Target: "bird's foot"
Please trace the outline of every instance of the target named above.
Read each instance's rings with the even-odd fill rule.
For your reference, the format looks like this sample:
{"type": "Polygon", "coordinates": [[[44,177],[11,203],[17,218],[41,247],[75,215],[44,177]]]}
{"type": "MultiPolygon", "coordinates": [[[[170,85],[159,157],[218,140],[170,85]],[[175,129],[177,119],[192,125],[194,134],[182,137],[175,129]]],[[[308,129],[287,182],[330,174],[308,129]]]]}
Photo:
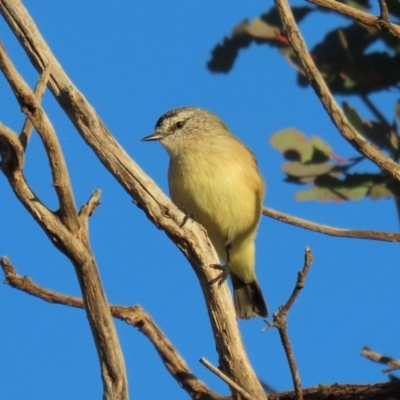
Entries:
{"type": "Polygon", "coordinates": [[[181,207],[179,208],[185,215],[185,216],[182,222],[179,227],[182,228],[186,223],[190,218],[193,222],[195,218],[195,213],[188,210],[189,209],[185,207],[181,207]]]}
{"type": "Polygon", "coordinates": [[[228,276],[230,272],[230,265],[228,264],[223,265],[217,264],[213,264],[209,266],[211,267],[211,268],[220,270],[221,272],[216,278],[212,279],[209,283],[209,285],[211,285],[217,282],[218,282],[218,287],[219,287],[224,283],[228,276]]]}

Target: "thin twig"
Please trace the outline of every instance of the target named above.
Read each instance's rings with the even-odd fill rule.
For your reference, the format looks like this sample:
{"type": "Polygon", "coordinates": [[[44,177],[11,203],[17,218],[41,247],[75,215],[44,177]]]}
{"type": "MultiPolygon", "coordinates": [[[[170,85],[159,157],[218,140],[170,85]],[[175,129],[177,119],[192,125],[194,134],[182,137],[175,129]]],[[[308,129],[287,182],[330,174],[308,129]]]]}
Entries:
{"type": "Polygon", "coordinates": [[[302,228],[327,235],[339,237],[345,237],[357,239],[365,239],[382,241],[393,242],[400,242],[400,233],[393,233],[377,231],[363,230],[355,230],[343,229],[320,224],[286,214],[264,206],[263,210],[263,214],[276,220],[302,228]]]}
{"type": "MultiPolygon", "coordinates": [[[[39,103],[40,103],[44,95],[50,75],[51,69],[47,66],[39,77],[35,88],[34,93],[39,103]]],[[[28,116],[26,118],[20,134],[19,138],[25,151],[30,138],[34,127],[28,116]]]]}
{"type": "Polygon", "coordinates": [[[230,386],[239,394],[249,400],[254,400],[254,397],[252,396],[243,389],[228,377],[219,369],[214,366],[207,360],[203,357],[198,360],[207,368],[226,383],[230,386]]]}
{"type": "Polygon", "coordinates": [[[87,218],[91,216],[95,210],[100,204],[100,199],[101,191],[100,189],[96,189],[91,195],[87,203],[82,206],[79,211],[79,216],[82,218],[87,218]]]}
{"type": "Polygon", "coordinates": [[[100,189],[96,189],[91,195],[89,199],[86,204],[82,205],[79,211],[79,216],[87,236],[89,235],[89,222],[88,218],[94,213],[95,209],[99,206],[101,202],[100,201],[101,190],[100,189]]]}
{"type": "Polygon", "coordinates": [[[306,0],[306,1],[331,10],[336,11],[342,14],[350,17],[366,25],[372,26],[382,31],[387,31],[396,37],[400,39],[400,26],[392,23],[388,23],[382,19],[382,14],[380,17],[374,16],[350,6],[340,3],[335,0],[306,0]]]}
{"type": "Polygon", "coordinates": [[[305,286],[305,279],[313,262],[313,257],[311,249],[308,247],[306,247],[305,252],[304,265],[302,270],[298,272],[298,276],[296,284],[290,297],[286,303],[282,308],[280,312],[286,315],[287,314],[297,298],[300,292],[305,286]]]}
{"type": "MultiPolygon", "coordinates": [[[[221,400],[226,398],[219,395],[212,391],[200,380],[194,375],[178,352],[152,319],[140,306],[126,307],[110,305],[111,312],[114,317],[122,320],[128,324],[135,327],[150,340],[159,354],[166,368],[185,390],[190,394],[192,398],[221,400]]],[[[76,308],[83,309],[84,305],[81,298],[66,295],[49,290],[35,283],[29,277],[21,277],[17,272],[15,268],[6,257],[2,257],[0,261],[5,277],[5,283],[16,289],[43,300],[52,304],[58,304],[76,308]]]]}
{"type": "Polygon", "coordinates": [[[305,284],[305,279],[312,264],[313,260],[313,256],[310,248],[306,247],[303,269],[299,271],[295,286],[291,295],[285,305],[280,307],[278,313],[273,313],[273,323],[267,322],[267,327],[262,330],[262,332],[274,327],[278,329],[280,337],[288,362],[296,395],[296,400],[303,400],[303,391],[299,372],[294,354],[287,331],[287,315],[305,284]]]}
{"type": "Polygon", "coordinates": [[[381,372],[385,373],[392,372],[392,371],[400,369],[400,360],[394,359],[390,357],[382,355],[367,347],[363,347],[360,353],[360,354],[365,357],[375,362],[388,365],[390,368],[385,369],[381,372]]]}
{"type": "Polygon", "coordinates": [[[379,4],[381,12],[380,14],[380,18],[387,23],[390,24],[390,21],[388,8],[385,0],[379,0],[379,4]]]}

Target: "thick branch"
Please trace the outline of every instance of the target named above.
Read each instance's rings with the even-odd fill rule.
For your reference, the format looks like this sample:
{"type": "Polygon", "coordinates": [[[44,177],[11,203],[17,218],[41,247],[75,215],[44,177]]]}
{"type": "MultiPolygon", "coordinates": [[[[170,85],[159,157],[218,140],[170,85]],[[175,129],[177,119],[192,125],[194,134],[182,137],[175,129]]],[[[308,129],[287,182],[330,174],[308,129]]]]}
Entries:
{"type": "Polygon", "coordinates": [[[307,49],[305,42],[297,26],[290,8],[286,0],[274,0],[279,13],[289,41],[297,56],[300,60],[310,83],[323,105],[331,119],[341,134],[357,151],[365,156],[381,168],[386,171],[398,181],[400,181],[400,166],[395,162],[383,153],[376,147],[361,136],[350,123],[345,116],[342,110],[336,102],[329,90],[323,78],[317,68],[307,49]]]}
{"type": "Polygon", "coordinates": [[[16,0],[0,0],[0,11],[20,42],[36,69],[41,73],[48,66],[51,70],[51,76],[49,80],[49,87],[56,99],[67,114],[81,135],[106,167],[133,198],[138,207],[144,210],[149,219],[172,239],[189,260],[199,279],[204,295],[216,343],[221,369],[240,386],[260,400],[266,396],[250,364],[241,339],[230,294],[226,284],[218,288],[216,284],[211,286],[207,283],[217,275],[212,268],[202,267],[217,263],[216,254],[204,231],[197,223],[191,222],[179,228],[184,216],[167,198],[154,183],[129,157],[112,136],[91,106],[73,84],[63,70],[38,31],[34,23],[20,2],[16,0]]]}
{"type": "Polygon", "coordinates": [[[350,6],[340,3],[335,0],[306,0],[306,1],[331,10],[336,11],[352,18],[366,25],[372,26],[380,30],[389,32],[393,35],[400,39],[400,26],[394,24],[382,18],[382,14],[380,17],[374,16],[350,6]]]}
{"type": "MultiPolygon", "coordinates": [[[[139,329],[151,342],[160,356],[166,368],[178,382],[189,394],[193,398],[199,400],[221,400],[226,398],[213,392],[200,380],[194,375],[178,352],[152,319],[140,306],[126,307],[109,305],[113,316],[139,329]]],[[[82,299],[75,297],[64,295],[57,292],[51,291],[35,283],[30,279],[19,275],[14,267],[6,257],[2,257],[0,261],[5,277],[5,283],[14,288],[36,297],[53,304],[59,304],[82,309],[84,306],[82,299]]]]}
{"type": "Polygon", "coordinates": [[[312,231],[338,237],[345,237],[359,239],[364,239],[393,242],[400,242],[400,233],[392,233],[376,231],[362,230],[354,230],[344,229],[323,225],[286,214],[264,206],[263,211],[264,215],[279,221],[312,231]]]}
{"type": "MultiPolygon", "coordinates": [[[[335,384],[327,386],[328,385],[320,385],[303,390],[304,400],[379,400],[398,399],[400,390],[400,381],[395,382],[381,383],[373,385],[359,385],[349,384],[345,385],[335,384]]],[[[285,392],[275,395],[270,395],[269,400],[295,400],[296,396],[294,392],[285,392]]]]}
{"type": "MultiPolygon", "coordinates": [[[[21,170],[4,166],[2,161],[2,169],[17,197],[25,207],[38,222],[55,246],[68,256],[75,268],[85,302],[85,307],[98,353],[104,387],[105,399],[127,399],[127,388],[125,368],[122,353],[108,305],[101,283],[96,264],[90,249],[86,244],[87,240],[86,235],[84,244],[81,237],[76,237],[60,222],[59,218],[42,204],[27,184],[21,170]]],[[[15,133],[15,139],[18,139],[15,133]]]]}
{"type": "Polygon", "coordinates": [[[4,49],[0,49],[0,66],[11,85],[22,106],[27,108],[27,113],[38,131],[47,150],[60,203],[60,212],[53,213],[40,201],[27,185],[21,169],[16,168],[8,163],[2,162],[2,170],[7,178],[16,196],[41,226],[54,245],[70,259],[75,268],[85,303],[85,308],[97,349],[102,375],[105,399],[122,400],[127,399],[127,382],[124,361],[113,321],[98,272],[96,263],[90,248],[86,224],[80,227],[78,214],[74,204],[73,196],[62,152],[52,127],[34,95],[7,58],[4,49]]]}

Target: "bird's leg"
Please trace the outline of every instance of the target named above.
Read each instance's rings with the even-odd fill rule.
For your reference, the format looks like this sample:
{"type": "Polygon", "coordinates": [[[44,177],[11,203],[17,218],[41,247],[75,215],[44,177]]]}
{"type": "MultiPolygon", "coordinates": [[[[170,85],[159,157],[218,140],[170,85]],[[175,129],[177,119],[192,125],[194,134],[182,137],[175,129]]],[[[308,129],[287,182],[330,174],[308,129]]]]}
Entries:
{"type": "Polygon", "coordinates": [[[219,287],[224,283],[228,276],[230,272],[230,252],[229,254],[232,245],[233,244],[229,243],[225,246],[226,255],[226,259],[227,261],[225,265],[215,264],[211,265],[212,268],[216,269],[221,270],[221,272],[216,278],[212,279],[209,283],[211,285],[217,282],[218,282],[218,287],[219,287]]]}
{"type": "Polygon", "coordinates": [[[193,220],[194,222],[195,218],[195,213],[190,211],[187,207],[182,207],[178,208],[185,214],[185,216],[182,222],[179,227],[182,228],[186,223],[189,219],[193,220]]]}

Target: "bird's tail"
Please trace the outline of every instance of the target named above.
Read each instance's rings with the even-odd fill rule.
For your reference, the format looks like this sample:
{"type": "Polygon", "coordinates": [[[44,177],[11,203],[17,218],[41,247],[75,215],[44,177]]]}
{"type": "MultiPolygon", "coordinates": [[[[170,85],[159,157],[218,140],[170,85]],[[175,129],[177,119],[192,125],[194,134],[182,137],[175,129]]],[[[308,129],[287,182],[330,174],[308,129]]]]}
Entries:
{"type": "Polygon", "coordinates": [[[231,277],[234,293],[234,300],[237,317],[243,319],[249,319],[258,316],[263,317],[267,317],[268,313],[267,306],[260,287],[256,279],[249,283],[243,282],[238,276],[231,272],[231,277]]]}

